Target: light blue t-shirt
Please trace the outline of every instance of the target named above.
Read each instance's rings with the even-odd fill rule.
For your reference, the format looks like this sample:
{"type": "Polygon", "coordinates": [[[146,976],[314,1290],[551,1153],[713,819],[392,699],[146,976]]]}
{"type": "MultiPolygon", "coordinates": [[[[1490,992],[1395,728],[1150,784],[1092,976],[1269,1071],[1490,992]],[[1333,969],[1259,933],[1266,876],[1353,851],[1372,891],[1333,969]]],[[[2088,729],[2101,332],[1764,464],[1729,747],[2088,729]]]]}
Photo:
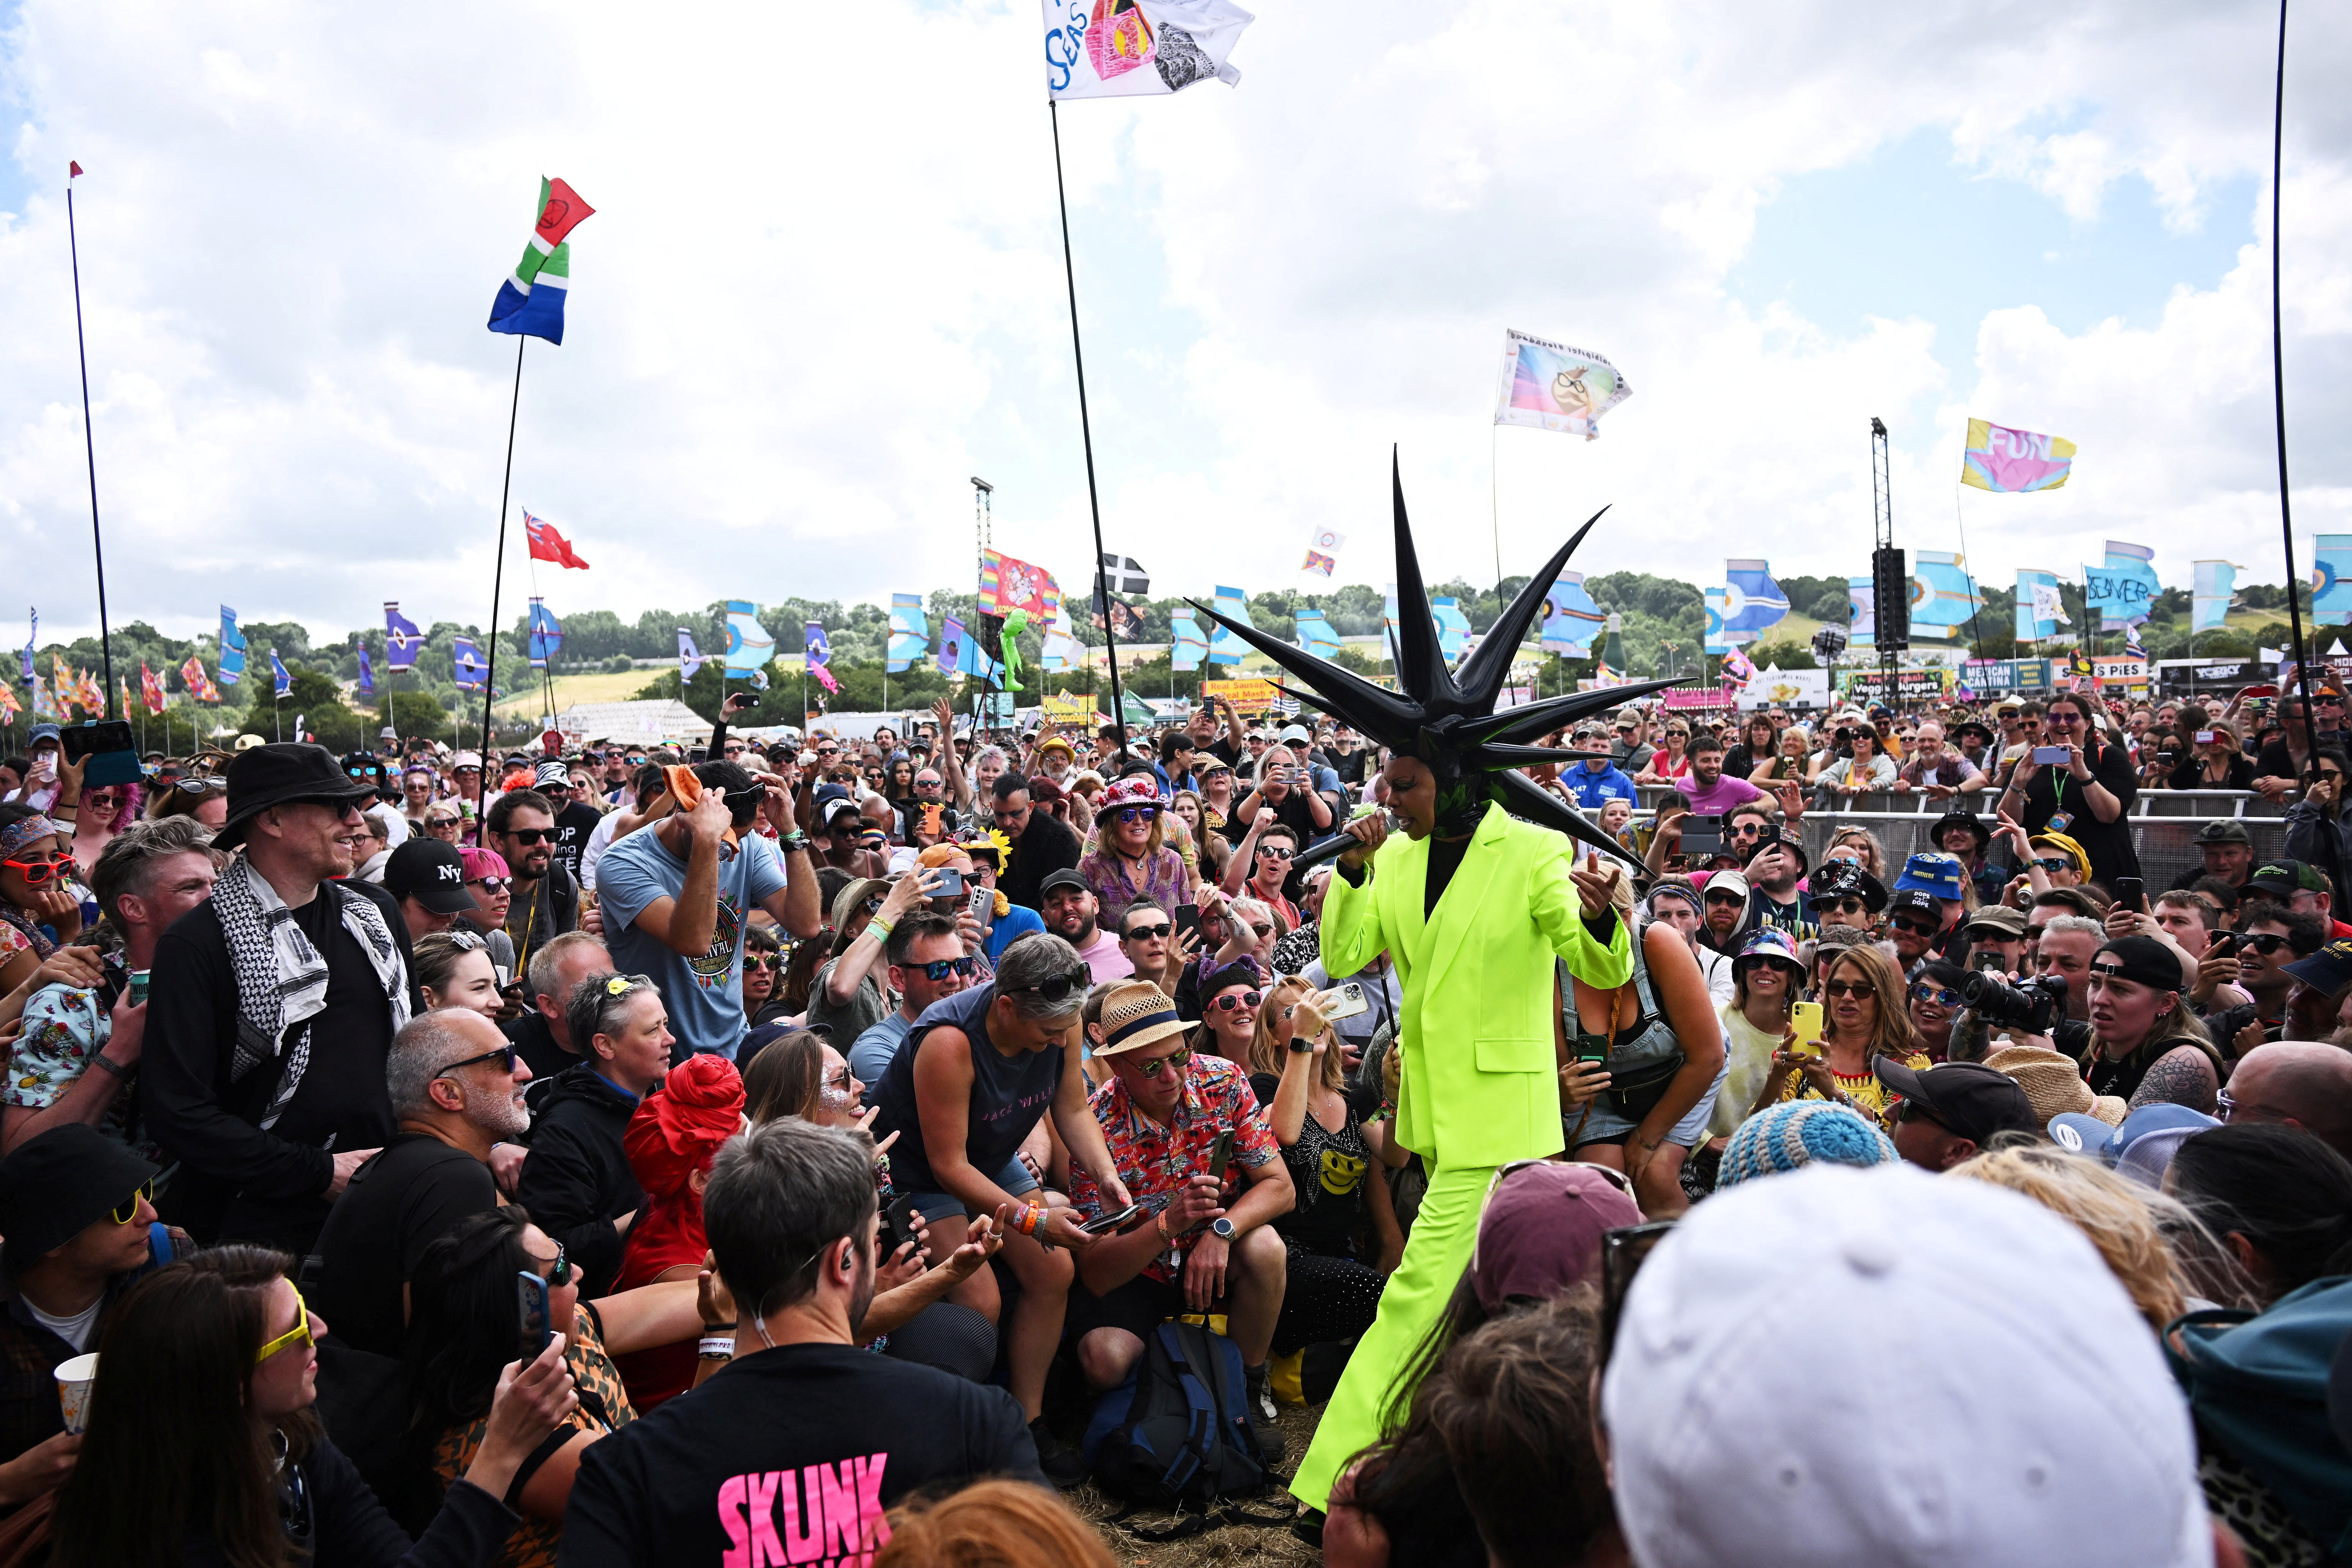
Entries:
{"type": "Polygon", "coordinates": [[[845,1057],[851,1073],[866,1086],[866,1103],[871,1107],[880,1078],[910,1032],[913,1024],[896,1009],[857,1036],[845,1057]]]}
{"type": "Polygon", "coordinates": [[[688,1050],[733,1058],[749,1029],[740,997],[745,912],[786,887],[785,872],[772,845],[762,837],[749,834],[731,856],[722,847],[718,877],[718,912],[712,942],[705,953],[687,959],[634,923],[646,908],[662,897],[677,898],[685,883],[688,867],[662,841],[658,828],[648,827],[618,840],[597,864],[597,892],[605,924],[604,939],[617,972],[648,974],[660,987],[672,1032],[688,1050]]]}

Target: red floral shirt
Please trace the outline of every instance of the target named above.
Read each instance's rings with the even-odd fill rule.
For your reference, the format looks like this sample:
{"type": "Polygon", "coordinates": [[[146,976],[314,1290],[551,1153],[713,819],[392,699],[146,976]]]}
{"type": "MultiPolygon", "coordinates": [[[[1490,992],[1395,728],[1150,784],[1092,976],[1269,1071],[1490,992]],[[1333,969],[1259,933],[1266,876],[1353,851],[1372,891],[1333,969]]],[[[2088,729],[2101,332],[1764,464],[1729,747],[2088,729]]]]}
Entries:
{"type": "MultiPolygon", "coordinates": [[[[1136,1110],[1116,1073],[1089,1098],[1122,1184],[1152,1224],[1184,1180],[1206,1173],[1206,1162],[1218,1134],[1232,1130],[1235,1163],[1255,1169],[1280,1157],[1266,1115],[1241,1071],[1223,1058],[1195,1052],[1186,1067],[1186,1088],[1166,1127],[1136,1110]]],[[[1170,1283],[1179,1279],[1184,1257],[1208,1228],[1204,1226],[1175,1237],[1172,1246],[1144,1269],[1147,1276],[1170,1283]]],[[[1101,1193],[1090,1174],[1073,1164],[1070,1194],[1074,1205],[1092,1219],[1104,1213],[1101,1193]]]]}

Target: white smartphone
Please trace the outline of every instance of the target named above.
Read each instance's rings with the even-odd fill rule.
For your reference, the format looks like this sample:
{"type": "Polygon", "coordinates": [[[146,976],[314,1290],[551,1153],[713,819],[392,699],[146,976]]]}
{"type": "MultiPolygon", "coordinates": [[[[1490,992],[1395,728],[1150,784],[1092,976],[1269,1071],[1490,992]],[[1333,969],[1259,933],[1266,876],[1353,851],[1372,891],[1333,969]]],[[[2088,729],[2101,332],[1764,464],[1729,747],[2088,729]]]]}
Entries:
{"type": "Polygon", "coordinates": [[[1366,1011],[1370,1004],[1360,983],[1349,982],[1337,988],[1334,1005],[1326,1015],[1326,1022],[1333,1022],[1360,1015],[1366,1011]]]}

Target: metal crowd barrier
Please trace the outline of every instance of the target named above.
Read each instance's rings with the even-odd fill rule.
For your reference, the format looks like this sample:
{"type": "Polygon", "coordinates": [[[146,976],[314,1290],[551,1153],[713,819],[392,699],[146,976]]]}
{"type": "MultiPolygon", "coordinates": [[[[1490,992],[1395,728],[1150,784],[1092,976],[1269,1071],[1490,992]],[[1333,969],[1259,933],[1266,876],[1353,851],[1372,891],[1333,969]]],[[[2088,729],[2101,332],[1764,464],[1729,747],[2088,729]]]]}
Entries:
{"type": "MultiPolygon", "coordinates": [[[[2204,821],[2218,818],[2240,819],[2247,829],[2257,862],[2285,856],[2284,808],[2256,793],[2218,790],[2141,791],[2128,813],[2143,879],[2153,892],[2169,886],[2177,877],[2203,864],[2194,837],[2204,821]]],[[[1933,800],[1920,794],[1866,793],[1851,797],[1852,804],[1830,807],[1812,805],[1810,793],[1801,826],[1809,858],[1817,861],[1839,826],[1869,827],[1884,848],[1891,872],[1913,853],[1934,849],[1927,831],[1955,804],[1968,805],[1990,825],[1998,795],[1989,790],[1978,795],[1933,800]]],[[[1636,786],[1642,801],[1636,820],[1652,820],[1667,786],[1636,786]]]]}

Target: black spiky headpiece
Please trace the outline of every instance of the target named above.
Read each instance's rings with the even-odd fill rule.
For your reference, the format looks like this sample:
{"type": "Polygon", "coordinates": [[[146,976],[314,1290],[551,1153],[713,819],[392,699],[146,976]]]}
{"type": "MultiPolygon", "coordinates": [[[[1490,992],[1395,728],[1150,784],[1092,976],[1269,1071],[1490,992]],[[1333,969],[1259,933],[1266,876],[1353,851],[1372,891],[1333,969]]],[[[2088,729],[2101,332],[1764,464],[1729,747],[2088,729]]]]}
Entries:
{"type": "Polygon", "coordinates": [[[1217,624],[1254,646],[1307,688],[1302,693],[1277,683],[1278,689],[1349,724],[1396,753],[1417,757],[1437,775],[1441,795],[1482,811],[1487,800],[1500,801],[1510,812],[1625,858],[1624,850],[1576,810],[1512,770],[1538,763],[1581,762],[1586,753],[1528,744],[1544,734],[1678,682],[1658,680],[1563,696],[1496,712],[1495,707],[1513,659],[1563,566],[1601,513],[1588,521],[1515,596],[1457,671],[1449,669],[1442,654],[1410,528],[1395,458],[1392,454],[1398,616],[1395,647],[1399,691],[1391,692],[1346,669],[1191,602],[1217,624]]]}

